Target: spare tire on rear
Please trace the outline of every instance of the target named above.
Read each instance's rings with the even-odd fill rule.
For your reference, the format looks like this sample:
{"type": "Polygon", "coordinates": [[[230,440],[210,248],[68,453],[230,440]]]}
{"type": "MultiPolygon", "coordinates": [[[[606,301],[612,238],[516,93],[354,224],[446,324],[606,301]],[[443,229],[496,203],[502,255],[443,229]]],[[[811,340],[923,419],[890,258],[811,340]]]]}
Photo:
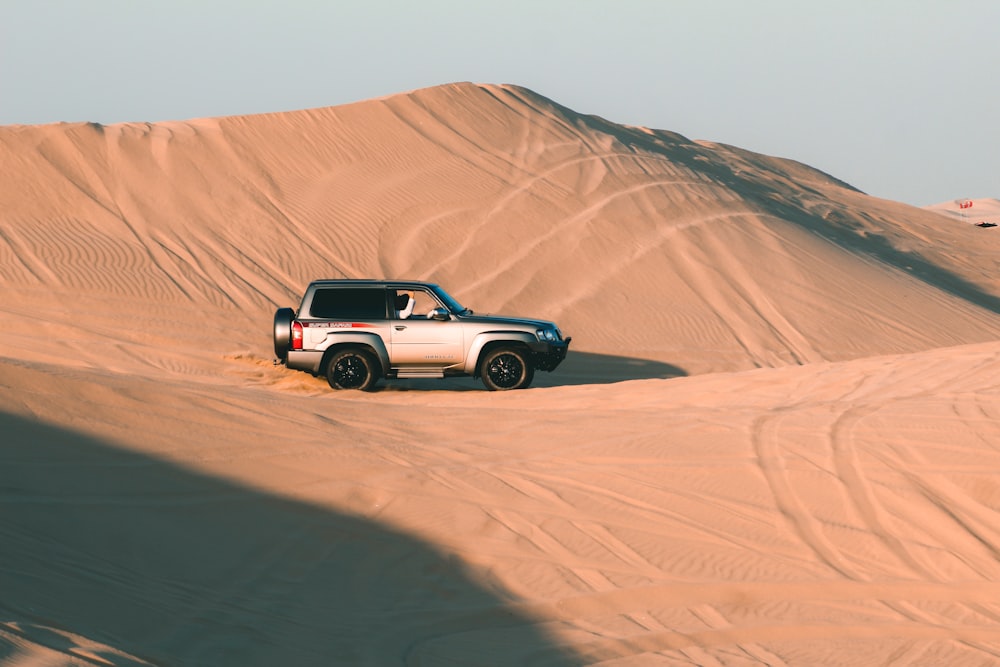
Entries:
{"type": "Polygon", "coordinates": [[[276,357],[283,363],[287,360],[288,352],[291,342],[291,327],[295,314],[294,310],[290,308],[280,308],[275,312],[274,319],[274,349],[276,357]]]}

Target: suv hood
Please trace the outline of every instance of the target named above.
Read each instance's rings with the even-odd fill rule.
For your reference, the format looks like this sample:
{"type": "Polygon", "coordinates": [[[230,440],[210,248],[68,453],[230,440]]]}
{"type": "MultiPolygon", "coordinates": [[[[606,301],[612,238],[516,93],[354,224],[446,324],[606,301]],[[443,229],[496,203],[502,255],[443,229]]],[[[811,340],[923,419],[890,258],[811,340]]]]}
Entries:
{"type": "Polygon", "coordinates": [[[557,328],[553,322],[548,321],[524,318],[519,318],[486,314],[474,314],[472,315],[463,315],[459,316],[462,321],[484,324],[515,325],[529,327],[533,329],[546,328],[557,328]]]}

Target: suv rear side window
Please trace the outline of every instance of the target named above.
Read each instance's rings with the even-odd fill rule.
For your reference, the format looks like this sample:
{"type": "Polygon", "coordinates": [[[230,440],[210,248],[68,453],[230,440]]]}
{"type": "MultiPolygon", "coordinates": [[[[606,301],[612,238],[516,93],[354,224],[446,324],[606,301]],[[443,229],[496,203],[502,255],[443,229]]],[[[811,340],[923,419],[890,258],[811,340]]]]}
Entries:
{"type": "Polygon", "coordinates": [[[386,309],[387,305],[386,290],[382,288],[323,288],[317,289],[313,297],[310,313],[311,317],[329,319],[386,319],[386,309]]]}

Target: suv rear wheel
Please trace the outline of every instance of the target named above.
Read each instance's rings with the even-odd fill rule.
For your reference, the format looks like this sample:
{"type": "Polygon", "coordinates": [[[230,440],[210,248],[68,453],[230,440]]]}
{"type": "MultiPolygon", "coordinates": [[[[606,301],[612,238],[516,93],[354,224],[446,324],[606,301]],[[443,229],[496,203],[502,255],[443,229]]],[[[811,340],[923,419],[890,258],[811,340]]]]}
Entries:
{"type": "Polygon", "coordinates": [[[534,369],[523,350],[511,347],[500,347],[489,351],[482,360],[481,375],[484,385],[490,390],[495,391],[519,389],[529,386],[533,378],[534,369]]]}
{"type": "Polygon", "coordinates": [[[329,385],[335,389],[351,389],[369,391],[373,389],[379,377],[378,369],[375,358],[369,353],[359,348],[345,348],[334,353],[329,362],[326,373],[329,385]]]}

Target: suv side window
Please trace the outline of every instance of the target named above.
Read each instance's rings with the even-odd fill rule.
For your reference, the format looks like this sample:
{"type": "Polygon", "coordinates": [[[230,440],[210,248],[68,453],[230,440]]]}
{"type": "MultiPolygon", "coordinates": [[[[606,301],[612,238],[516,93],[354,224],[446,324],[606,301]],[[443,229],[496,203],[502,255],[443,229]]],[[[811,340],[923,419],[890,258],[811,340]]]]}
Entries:
{"type": "Polygon", "coordinates": [[[382,288],[332,288],[324,289],[320,288],[315,291],[310,309],[310,316],[317,318],[341,320],[354,319],[386,319],[386,291],[382,288]]]}
{"type": "Polygon", "coordinates": [[[399,289],[395,290],[395,298],[409,296],[414,302],[407,319],[426,319],[429,312],[442,306],[427,290],[416,288],[418,289],[399,289]]]}

